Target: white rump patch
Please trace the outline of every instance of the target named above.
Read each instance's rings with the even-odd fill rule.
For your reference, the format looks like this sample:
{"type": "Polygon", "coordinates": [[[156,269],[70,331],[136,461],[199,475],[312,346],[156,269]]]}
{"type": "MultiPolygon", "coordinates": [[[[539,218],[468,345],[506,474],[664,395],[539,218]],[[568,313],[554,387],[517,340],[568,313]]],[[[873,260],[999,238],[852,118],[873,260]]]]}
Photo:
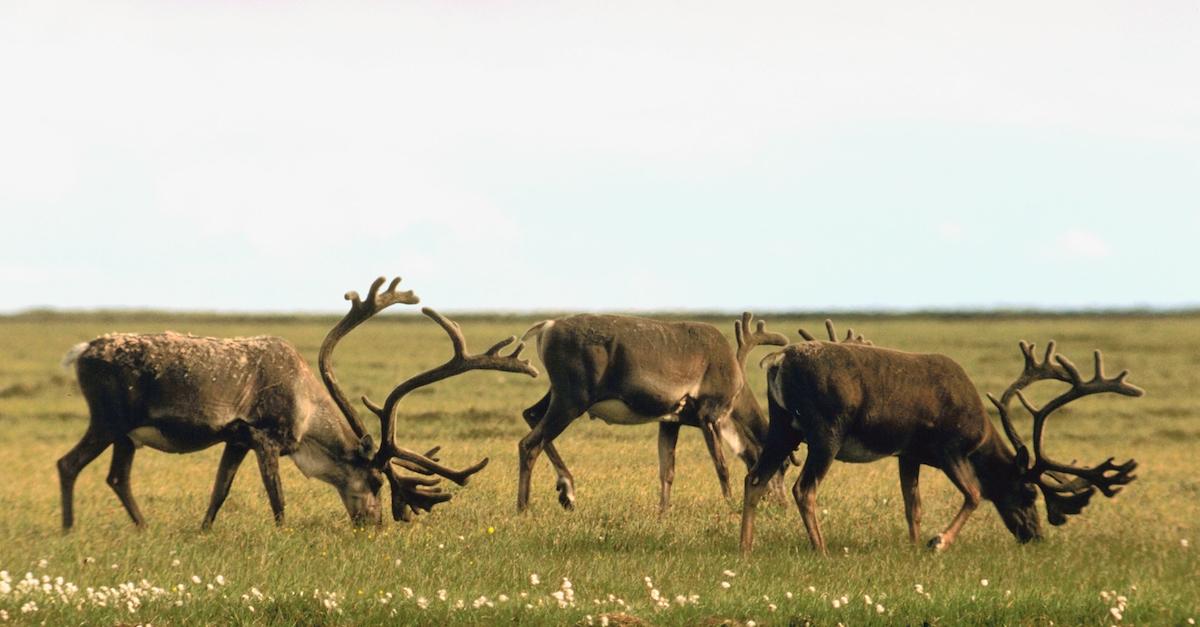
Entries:
{"type": "Polygon", "coordinates": [[[777,369],[768,372],[768,392],[772,401],[780,407],[787,409],[784,399],[784,395],[780,378],[781,371],[777,369]]]}
{"type": "Polygon", "coordinates": [[[722,420],[719,424],[719,434],[721,438],[725,443],[735,454],[740,456],[746,448],[739,433],[729,418],[722,420]]]}

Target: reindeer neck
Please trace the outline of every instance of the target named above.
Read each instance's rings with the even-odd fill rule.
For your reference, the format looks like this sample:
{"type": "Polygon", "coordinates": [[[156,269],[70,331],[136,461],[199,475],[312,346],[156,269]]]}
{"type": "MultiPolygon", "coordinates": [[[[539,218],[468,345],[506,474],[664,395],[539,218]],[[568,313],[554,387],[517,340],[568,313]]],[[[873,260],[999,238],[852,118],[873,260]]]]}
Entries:
{"type": "Polygon", "coordinates": [[[1014,474],[1015,455],[1009,449],[989,420],[986,429],[983,441],[978,448],[970,454],[969,459],[979,479],[984,497],[990,500],[1007,490],[1014,474]]]}
{"type": "Polygon", "coordinates": [[[733,420],[742,426],[747,436],[753,439],[752,444],[758,448],[762,447],[766,437],[769,423],[766,414],[758,403],[748,383],[743,385],[734,400],[732,415],[733,420]]]}
{"type": "Polygon", "coordinates": [[[314,394],[312,398],[313,410],[307,422],[307,428],[296,451],[291,457],[304,475],[337,485],[342,481],[346,461],[352,458],[359,444],[359,440],[332,398],[321,389],[321,394],[314,394]]]}

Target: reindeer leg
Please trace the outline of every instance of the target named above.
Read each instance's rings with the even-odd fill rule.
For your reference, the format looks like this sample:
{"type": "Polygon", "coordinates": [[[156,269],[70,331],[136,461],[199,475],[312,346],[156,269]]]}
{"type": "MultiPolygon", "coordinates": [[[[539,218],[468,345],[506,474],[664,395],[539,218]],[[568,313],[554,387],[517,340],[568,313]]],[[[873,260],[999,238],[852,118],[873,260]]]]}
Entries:
{"type": "Polygon", "coordinates": [[[267,441],[261,441],[255,451],[263,481],[274,517],[277,526],[282,526],[284,522],[284,509],[285,505],[283,495],[281,481],[279,474],[279,448],[277,444],[267,441]]]}
{"type": "Polygon", "coordinates": [[[62,511],[62,524],[64,531],[71,529],[74,523],[73,508],[73,489],[78,473],[98,456],[112,443],[112,439],[107,432],[97,428],[91,423],[82,438],[70,451],[56,462],[60,480],[62,511]]]}
{"type": "MultiPolygon", "coordinates": [[[[232,444],[236,442],[238,446],[254,450],[264,485],[277,526],[282,526],[284,519],[284,501],[279,470],[280,445],[263,431],[241,419],[236,419],[225,428],[228,435],[227,443],[232,444]]],[[[221,481],[221,474],[226,460],[223,454],[221,469],[218,474],[218,481],[221,481]]],[[[214,500],[217,494],[214,488],[214,500]]]]}
{"type": "Polygon", "coordinates": [[[202,523],[202,529],[206,530],[210,529],[216,516],[227,496],[238,469],[250,449],[233,443],[227,443],[221,458],[208,510],[202,523]]]}
{"type": "Polygon", "coordinates": [[[816,438],[809,438],[808,453],[800,476],[793,487],[793,494],[813,548],[822,554],[827,555],[826,547],[816,514],[816,492],[820,482],[827,473],[836,456],[836,440],[825,438],[831,442],[816,438]]]}
{"type": "Polygon", "coordinates": [[[681,424],[677,422],[659,422],[658,450],[660,478],[660,502],[659,509],[660,515],[665,515],[669,508],[671,488],[673,483],[675,472],[675,451],[681,424]]]}
{"type": "Polygon", "coordinates": [[[920,469],[920,462],[910,457],[900,456],[899,461],[899,472],[910,541],[915,543],[920,541],[921,504],[918,481],[920,469]]]}
{"type": "Polygon", "coordinates": [[[757,505],[772,483],[778,479],[778,468],[786,463],[788,457],[800,441],[800,434],[777,422],[772,422],[764,447],[755,466],[748,473],[745,481],[740,543],[741,555],[748,555],[752,548],[754,525],[757,505]]]}
{"type": "Polygon", "coordinates": [[[552,390],[546,412],[534,428],[518,443],[519,474],[518,485],[517,512],[527,511],[533,466],[545,445],[551,442],[574,420],[584,412],[579,408],[581,404],[566,400],[563,396],[552,390]]]}
{"type": "Polygon", "coordinates": [[[758,462],[746,474],[745,487],[742,492],[742,556],[749,555],[754,543],[754,520],[757,513],[758,503],[773,483],[779,479],[779,472],[775,470],[785,462],[799,442],[799,435],[792,431],[772,431],[758,458],[758,462]]]}
{"type": "MultiPolygon", "coordinates": [[[[544,451],[554,468],[557,474],[556,488],[560,504],[564,509],[573,510],[575,501],[574,484],[573,477],[560,455],[552,443],[546,442],[543,446],[544,451]]],[[[535,427],[546,411],[549,406],[551,393],[547,392],[537,403],[524,411],[522,416],[531,428],[535,427]]]]}
{"type": "Polygon", "coordinates": [[[714,465],[720,485],[723,498],[727,501],[732,501],[732,494],[729,482],[729,475],[728,466],[720,440],[719,434],[717,430],[720,418],[729,413],[727,409],[721,412],[710,410],[700,410],[698,417],[698,425],[703,433],[705,442],[714,465]]]}
{"type": "Polygon", "coordinates": [[[108,485],[113,489],[135,525],[140,528],[145,526],[145,521],[132,494],[130,483],[130,476],[133,459],[137,448],[129,437],[121,437],[114,442],[112,459],[107,481],[108,485]]]}
{"type": "Polygon", "coordinates": [[[964,494],[964,503],[960,510],[945,531],[929,541],[929,547],[937,551],[945,550],[953,543],[961,529],[973,511],[978,507],[981,498],[979,483],[968,461],[964,457],[947,460],[942,469],[952,482],[964,494]]]}

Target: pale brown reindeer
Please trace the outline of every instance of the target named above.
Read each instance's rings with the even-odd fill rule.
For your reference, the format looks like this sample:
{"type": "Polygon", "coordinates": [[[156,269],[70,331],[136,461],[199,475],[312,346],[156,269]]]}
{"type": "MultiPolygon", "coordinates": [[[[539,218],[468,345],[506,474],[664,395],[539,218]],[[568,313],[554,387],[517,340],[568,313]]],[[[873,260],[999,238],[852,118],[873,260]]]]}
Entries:
{"type": "Polygon", "coordinates": [[[1095,351],[1095,376],[1086,382],[1068,358],[1055,354],[1052,341],[1041,363],[1033,356],[1031,344],[1019,343],[1026,363],[1020,376],[995,403],[1016,453],[1009,450],[988,418],[975,387],[960,366],[943,355],[909,353],[872,346],[809,341],[766,356],[770,423],[762,456],[746,478],[741,537],[741,552],[748,553],[752,546],[755,510],[768,479],[801,442],[807,443],[808,454],[793,492],[813,548],[825,554],[826,547],[816,515],[816,488],[835,460],[861,463],[897,455],[910,540],[918,541],[921,512],[917,481],[921,464],[941,469],[964,496],[964,504],[946,529],[928,543],[934,549],[948,548],[982,498],[991,500],[1008,529],[1022,543],[1041,537],[1035,485],[1043,490],[1049,521],[1057,526],[1084,509],[1097,487],[1109,498],[1134,479],[1134,460],[1117,465],[1110,459],[1091,469],[1058,463],[1044,456],[1042,449],[1045,420],[1051,412],[1082,396],[1108,392],[1137,397],[1144,391],[1124,381],[1128,371],[1106,379],[1100,352],[1095,351]],[[1017,435],[1008,417],[1007,403],[1015,393],[1034,416],[1033,456],[1017,435]],[[1071,387],[1038,410],[1019,391],[1032,382],[1050,379],[1068,382],[1071,387]]]}
{"type": "Polygon", "coordinates": [[[533,465],[543,448],[556,470],[560,505],[571,510],[575,501],[573,477],[552,442],[569,424],[585,412],[610,424],[628,425],[655,422],[659,423],[660,511],[667,511],[674,477],[674,456],[680,425],[701,427],[725,497],[731,497],[721,439],[751,467],[757,458],[768,422],[744,378],[744,362],[753,348],[762,345],[787,345],[785,335],[767,332],[762,321],[751,331],[752,314],[746,313],[735,323],[736,353],[716,328],[705,323],[671,322],[616,315],[580,315],[538,322],[521,339],[538,338],[538,351],[550,380],[550,389],[542,399],[522,413],[532,430],[519,444],[518,512],[527,509],[533,465]]]}
{"type": "Polygon", "coordinates": [[[400,475],[397,466],[425,475],[437,474],[461,484],[486,465],[487,459],[460,471],[440,465],[433,456],[437,448],[424,455],[398,447],[393,439],[396,403],[410,390],[474,368],[537,374],[527,361],[517,359],[521,345],[510,355],[500,356],[498,351],[516,338],[499,343],[483,355],[468,355],[458,326],[430,309],[422,310],[446,330],[454,346],[454,357],[446,364],[405,381],[393,391],[383,409],[365,401],[382,421],[383,435],[379,451],[333,377],[331,358],[336,343],[353,328],[394,303],[415,304],[419,300],[411,291],[397,292],[398,278],[382,293],[383,277],[374,282],[364,302],[355,291],[346,294],[351,310],[326,336],[319,357],[324,387],[292,345],[277,337],[218,339],[167,333],[146,335],[116,334],[102,336],[72,349],[67,360],[75,363],[79,384],[90,409],[90,423],[81,441],[57,463],[61,485],[64,529],[74,526],[73,489],[77,474],[111,444],[114,454],[107,481],[136,525],[145,523],[130,488],[130,472],[136,449],[143,445],[171,453],[189,453],[223,442],[225,446],[203,527],[209,528],[227,495],[239,465],[250,450],[255,451],[276,523],[284,522],[284,502],[278,470],[279,456],[290,456],[304,474],[335,486],[354,524],[381,523],[379,493],[385,477],[391,485],[393,517],[404,520],[450,498],[450,494],[431,487],[438,480],[400,475]]]}

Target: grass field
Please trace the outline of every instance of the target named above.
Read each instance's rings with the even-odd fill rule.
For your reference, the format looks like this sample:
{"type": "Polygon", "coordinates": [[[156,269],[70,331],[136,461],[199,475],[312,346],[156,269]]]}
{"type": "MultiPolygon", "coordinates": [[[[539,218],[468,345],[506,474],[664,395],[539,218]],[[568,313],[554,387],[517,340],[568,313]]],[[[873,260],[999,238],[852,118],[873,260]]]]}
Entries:
{"type": "MultiPolygon", "coordinates": [[[[472,373],[414,394],[400,407],[399,440],[412,449],[443,444],[442,460],[457,466],[488,456],[492,464],[444,505],[410,524],[389,523],[381,530],[353,531],[334,491],[284,464],[287,527],[275,528],[255,465],[245,464],[211,533],[199,532],[220,448],[181,457],[143,449],[134,463],[133,486],[150,526],[136,532],[105,482],[107,453],[83,471],[76,489],[77,528],[66,536],[60,530],[56,461],[84,431],[87,412],[72,377],[57,365],[68,346],[105,332],[173,330],[219,336],[274,334],[290,339],[312,363],[331,319],[121,315],[0,318],[0,459],[4,474],[0,489],[0,619],[29,624],[152,624],[577,623],[623,613],[653,624],[942,624],[1185,624],[1200,616],[1200,524],[1200,316],[1151,317],[841,318],[881,345],[950,355],[964,366],[982,392],[999,392],[1021,368],[1016,341],[1058,339],[1060,350],[1090,371],[1090,350],[1104,348],[1111,373],[1127,367],[1147,396],[1084,399],[1055,415],[1046,441],[1057,457],[1093,463],[1112,456],[1139,460],[1139,479],[1114,500],[1097,497],[1087,511],[1034,545],[1017,546],[989,504],[978,511],[951,550],[937,555],[907,543],[895,461],[835,466],[818,494],[830,558],[813,555],[793,504],[768,506],[760,513],[755,553],[745,561],[737,553],[742,466],[734,467],[739,502],[724,502],[698,431],[683,431],[671,513],[657,517],[656,427],[618,427],[580,418],[557,442],[577,478],[578,508],[568,513],[557,506],[549,464],[538,461],[531,512],[515,515],[516,443],[527,430],[518,413],[545,392],[546,380],[492,372],[472,373]]],[[[442,362],[450,348],[441,330],[423,317],[403,316],[373,320],[345,341],[337,354],[338,374],[352,399],[365,393],[379,400],[404,376],[442,362]]],[[[944,527],[962,500],[940,472],[924,470],[925,535],[944,527]]],[[[461,321],[474,350],[528,327],[528,318],[474,318],[461,321]]],[[[770,317],[770,327],[795,337],[797,326],[820,331],[821,320],[770,317]]],[[[763,374],[755,367],[749,378],[763,401],[763,374]]],[[[733,315],[713,321],[730,334],[733,315]]]]}

